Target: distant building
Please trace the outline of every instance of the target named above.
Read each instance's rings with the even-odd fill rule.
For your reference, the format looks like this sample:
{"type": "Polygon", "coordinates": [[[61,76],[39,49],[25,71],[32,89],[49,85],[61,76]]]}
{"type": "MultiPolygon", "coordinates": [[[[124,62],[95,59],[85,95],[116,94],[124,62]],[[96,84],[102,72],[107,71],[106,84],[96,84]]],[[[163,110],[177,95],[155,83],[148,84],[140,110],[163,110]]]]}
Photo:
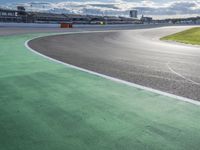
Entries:
{"type": "Polygon", "coordinates": [[[142,23],[139,19],[135,18],[119,17],[120,18],[121,18],[122,25],[123,24],[142,24],[142,23]]]}
{"type": "Polygon", "coordinates": [[[26,11],[26,9],[22,6],[18,6],[16,10],[3,8],[0,8],[0,22],[9,22],[28,23],[53,23],[57,24],[62,23],[84,24],[139,24],[143,23],[141,20],[137,19],[137,10],[131,10],[130,12],[130,16],[132,17],[127,17],[107,16],[90,15],[72,14],[61,14],[44,12],[40,12],[26,11]]]}
{"type": "Polygon", "coordinates": [[[71,19],[66,16],[67,15],[61,14],[46,13],[38,12],[28,12],[30,13],[26,13],[28,14],[28,18],[29,18],[28,22],[41,23],[60,23],[67,22],[71,22],[71,19]]]}
{"type": "Polygon", "coordinates": [[[89,24],[90,22],[90,17],[86,15],[72,14],[65,14],[66,17],[70,19],[73,24],[89,24]]]}
{"type": "Polygon", "coordinates": [[[152,23],[153,19],[152,17],[146,17],[142,15],[141,20],[143,23],[148,23],[148,24],[152,23]]]}
{"type": "Polygon", "coordinates": [[[26,15],[26,9],[22,6],[17,6],[18,15],[21,16],[26,15]]]}
{"type": "Polygon", "coordinates": [[[137,18],[138,13],[137,10],[131,10],[130,13],[130,17],[133,18],[137,18]]]}
{"type": "Polygon", "coordinates": [[[21,17],[18,17],[18,11],[13,10],[9,9],[4,9],[0,8],[0,22],[20,22],[22,20],[21,17]]]}
{"type": "Polygon", "coordinates": [[[17,6],[17,10],[20,11],[25,12],[26,11],[25,7],[21,6],[17,6]]]}
{"type": "Polygon", "coordinates": [[[121,18],[114,16],[104,16],[103,19],[104,19],[106,24],[121,24],[122,21],[121,18]]]}
{"type": "Polygon", "coordinates": [[[105,20],[104,17],[100,16],[90,16],[90,24],[105,24],[105,20]]]}

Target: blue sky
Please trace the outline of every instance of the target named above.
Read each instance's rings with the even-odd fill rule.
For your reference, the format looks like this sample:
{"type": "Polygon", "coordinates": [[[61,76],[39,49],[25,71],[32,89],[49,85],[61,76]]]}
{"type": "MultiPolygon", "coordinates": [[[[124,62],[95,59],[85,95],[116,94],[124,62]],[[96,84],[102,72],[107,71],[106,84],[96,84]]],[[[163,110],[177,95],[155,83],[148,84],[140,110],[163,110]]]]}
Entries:
{"type": "Polygon", "coordinates": [[[28,10],[37,11],[45,11],[59,13],[70,13],[85,14],[108,15],[119,15],[124,16],[128,15],[129,10],[134,9],[138,9],[139,15],[143,14],[147,16],[151,16],[155,18],[172,18],[181,17],[200,16],[200,0],[0,0],[1,7],[10,7],[14,8],[18,5],[24,5],[28,10]]]}

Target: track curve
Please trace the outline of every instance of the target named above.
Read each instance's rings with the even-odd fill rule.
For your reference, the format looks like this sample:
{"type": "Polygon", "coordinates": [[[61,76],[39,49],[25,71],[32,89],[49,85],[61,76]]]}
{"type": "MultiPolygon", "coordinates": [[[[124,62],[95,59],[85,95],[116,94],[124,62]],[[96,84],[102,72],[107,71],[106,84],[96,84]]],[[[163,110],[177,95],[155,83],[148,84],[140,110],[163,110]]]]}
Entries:
{"type": "Polygon", "coordinates": [[[200,49],[197,47],[192,47],[181,45],[177,45],[160,41],[159,38],[166,35],[187,29],[188,27],[164,27],[162,28],[122,31],[102,32],[78,34],[58,35],[39,38],[33,40],[29,42],[29,46],[33,49],[43,54],[55,59],[83,68],[100,73],[145,86],[181,96],[182,96],[196,100],[200,100],[200,49]]]}

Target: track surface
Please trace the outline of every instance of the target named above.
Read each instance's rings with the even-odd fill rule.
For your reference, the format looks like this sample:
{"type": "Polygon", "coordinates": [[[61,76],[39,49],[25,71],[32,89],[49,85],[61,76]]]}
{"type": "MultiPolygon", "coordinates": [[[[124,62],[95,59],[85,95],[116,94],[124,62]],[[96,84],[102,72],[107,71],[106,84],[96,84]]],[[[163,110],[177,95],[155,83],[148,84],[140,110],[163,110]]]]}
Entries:
{"type": "MultiPolygon", "coordinates": [[[[31,25],[27,25],[26,27],[26,24],[15,26],[11,24],[10,23],[10,27],[9,24],[3,25],[5,24],[0,24],[0,35],[4,36],[11,35],[29,34],[32,33],[57,33],[62,32],[60,33],[67,32],[72,32],[89,31],[97,31],[114,30],[126,30],[141,29],[152,28],[164,26],[166,25],[108,25],[104,26],[94,25],[79,25],[72,29],[63,29],[56,27],[43,27],[31,25]]],[[[15,25],[17,25],[16,23],[15,25]]]]}
{"type": "Polygon", "coordinates": [[[147,29],[127,31],[110,32],[100,33],[72,34],[74,35],[62,35],[40,38],[30,41],[29,46],[41,53],[61,61],[104,74],[149,87],[174,94],[196,100],[200,100],[200,48],[174,44],[163,42],[159,40],[160,37],[180,31],[190,28],[191,27],[162,27],[164,28],[147,29]]]}
{"type": "Polygon", "coordinates": [[[9,36],[1,36],[0,39],[0,102],[0,150],[99,150],[153,150],[158,149],[169,150],[199,150],[200,145],[199,141],[200,137],[200,111],[199,106],[181,101],[165,96],[139,89],[89,74],[48,60],[29,51],[24,45],[25,41],[40,36],[48,35],[47,34],[29,34],[9,36]]]}

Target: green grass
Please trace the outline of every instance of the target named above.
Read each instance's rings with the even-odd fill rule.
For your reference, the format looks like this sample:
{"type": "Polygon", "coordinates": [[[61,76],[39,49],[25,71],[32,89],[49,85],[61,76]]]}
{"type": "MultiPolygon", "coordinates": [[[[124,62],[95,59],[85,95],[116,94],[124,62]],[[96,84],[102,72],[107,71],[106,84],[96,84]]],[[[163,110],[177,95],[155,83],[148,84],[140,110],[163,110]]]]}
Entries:
{"type": "Polygon", "coordinates": [[[23,45],[26,40],[34,37],[38,35],[23,35],[19,36],[14,36],[0,37],[0,150],[133,150],[153,150],[157,149],[174,150],[199,150],[200,144],[200,107],[163,96],[131,87],[108,80],[73,69],[64,66],[45,59],[27,50],[23,45]]]}
{"type": "Polygon", "coordinates": [[[200,45],[200,27],[197,27],[181,32],[171,35],[161,38],[161,40],[168,40],[172,41],[179,42],[187,44],[200,45]]]}

